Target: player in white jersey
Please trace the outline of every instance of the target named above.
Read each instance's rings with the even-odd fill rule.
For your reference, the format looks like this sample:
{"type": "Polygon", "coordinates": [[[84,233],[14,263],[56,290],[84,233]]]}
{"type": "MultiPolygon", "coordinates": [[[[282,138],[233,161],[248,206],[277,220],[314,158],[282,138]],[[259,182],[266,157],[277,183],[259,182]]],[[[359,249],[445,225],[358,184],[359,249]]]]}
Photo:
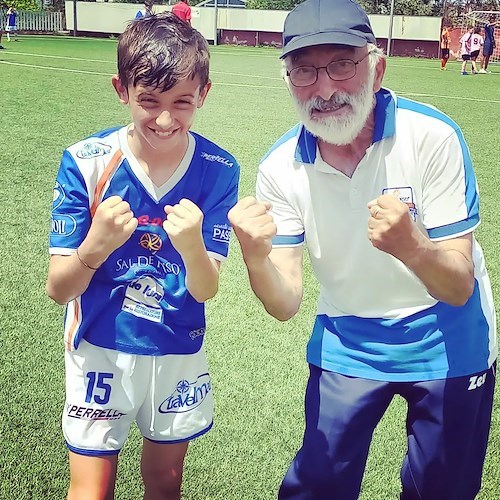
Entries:
{"type": "Polygon", "coordinates": [[[479,204],[476,182],[467,145],[457,124],[434,107],[398,97],[382,85],[386,63],[364,11],[352,0],[306,0],[287,16],[284,27],[282,56],[286,81],[302,122],[282,137],[262,160],[257,179],[257,196],[243,198],[229,213],[248,270],[251,286],[270,314],[283,321],[297,313],[303,294],[303,251],[307,246],[314,274],[321,285],[315,324],[307,349],[310,372],[305,399],[305,429],[303,443],[288,470],[279,492],[279,499],[357,500],[373,432],[396,394],[407,400],[407,450],[401,473],[402,486],[401,499],[473,500],[479,490],[491,418],[497,350],[494,305],[482,252],[472,233],[479,223],[479,204]]]}
{"type": "Polygon", "coordinates": [[[484,43],[484,39],[480,33],[482,28],[476,27],[473,32],[470,38],[470,55],[473,75],[478,73],[476,62],[478,56],[484,43]]]}
{"type": "Polygon", "coordinates": [[[146,498],[180,498],[183,461],[190,440],[208,431],[212,426],[213,402],[211,383],[203,348],[205,329],[204,302],[217,292],[220,264],[227,257],[230,231],[227,213],[236,202],[240,166],[229,153],[203,137],[190,131],[197,109],[202,106],[210,88],[208,44],[201,34],[168,12],[133,21],[118,40],[118,74],[111,79],[120,100],[131,109],[132,125],[100,132],[73,145],[64,152],[54,192],[47,292],[57,303],[67,304],[65,319],[66,402],[63,417],[63,432],[69,449],[71,478],[68,499],[112,498],[116,477],[118,454],[127,437],[131,423],[135,420],[144,438],[141,466],[146,498]]]}
{"type": "Polygon", "coordinates": [[[467,31],[463,34],[459,41],[460,45],[460,53],[462,60],[461,71],[461,75],[467,75],[467,61],[471,61],[471,42],[473,31],[473,27],[468,27],[467,31]]]}

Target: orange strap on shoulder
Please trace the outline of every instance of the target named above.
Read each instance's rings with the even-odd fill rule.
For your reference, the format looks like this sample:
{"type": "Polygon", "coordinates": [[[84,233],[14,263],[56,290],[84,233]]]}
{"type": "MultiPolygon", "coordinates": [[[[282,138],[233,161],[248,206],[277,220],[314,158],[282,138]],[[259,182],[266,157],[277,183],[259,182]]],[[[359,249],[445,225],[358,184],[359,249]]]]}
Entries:
{"type": "Polygon", "coordinates": [[[94,193],[94,198],[92,206],[90,208],[91,217],[93,217],[98,206],[101,201],[105,185],[115,171],[119,165],[123,154],[121,150],[117,150],[109,162],[100,178],[98,180],[94,193]]]}

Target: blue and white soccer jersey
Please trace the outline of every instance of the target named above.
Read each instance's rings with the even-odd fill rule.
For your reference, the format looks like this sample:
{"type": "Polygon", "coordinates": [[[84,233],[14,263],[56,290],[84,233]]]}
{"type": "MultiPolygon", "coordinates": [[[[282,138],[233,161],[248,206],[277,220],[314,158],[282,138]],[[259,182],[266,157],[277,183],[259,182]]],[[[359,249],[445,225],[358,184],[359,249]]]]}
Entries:
{"type": "Polygon", "coordinates": [[[321,286],[316,320],[307,351],[310,364],[345,375],[385,381],[420,381],[462,376],[487,370],[497,357],[495,316],[490,284],[481,249],[475,240],[473,246],[475,286],[473,294],[463,307],[454,307],[432,298],[422,283],[397,259],[373,247],[367,237],[368,202],[384,193],[394,195],[409,206],[410,214],[418,228],[433,241],[447,240],[472,232],[479,225],[479,206],[476,182],[468,149],[459,128],[453,121],[433,107],[397,97],[384,88],[377,95],[373,141],[351,179],[322,160],[315,137],[299,124],[280,139],[261,162],[257,183],[257,198],[272,202],[272,214],[279,230],[272,246],[283,247],[306,244],[314,272],[321,286]]]}
{"type": "Polygon", "coordinates": [[[50,255],[69,255],[75,252],[86,236],[98,203],[116,194],[129,203],[138,225],[131,238],[113,253],[95,273],[86,291],[67,305],[65,317],[66,369],[66,400],[62,427],[69,447],[75,453],[97,455],[117,453],[123,444],[132,421],[136,420],[144,436],[150,440],[169,443],[193,439],[212,427],[213,401],[209,374],[202,344],[205,332],[204,304],[196,301],[186,289],[186,270],[180,254],[175,250],[162,226],[165,219],[164,205],[175,205],[184,197],[194,202],[204,214],[202,235],[209,257],[222,261],[227,257],[231,228],[226,214],[237,201],[239,166],[230,154],[199,135],[190,132],[188,149],[181,163],[170,179],[160,187],[154,185],[130,150],[127,141],[127,127],[102,132],[70,147],[64,153],[54,190],[50,255]]]}
{"type": "Polygon", "coordinates": [[[141,355],[189,354],[197,352],[201,348],[205,326],[204,304],[196,301],[188,292],[185,282],[185,269],[182,259],[171,243],[162,226],[165,216],[164,208],[166,204],[175,205],[183,198],[191,199],[204,213],[202,232],[205,246],[210,257],[222,261],[227,257],[231,229],[227,217],[228,210],[237,202],[239,166],[231,155],[206,139],[194,133],[189,134],[189,146],[184,158],[172,177],[161,188],[154,185],[130,150],[127,141],[127,127],[116,130],[105,131],[72,146],[64,152],[54,191],[50,245],[50,254],[68,255],[74,253],[86,236],[91,224],[91,215],[102,200],[117,195],[130,204],[132,211],[139,222],[137,229],[126,243],[112,253],[95,274],[87,290],[68,305],[65,320],[65,341],[68,349],[76,348],[82,338],[97,346],[141,355]]]}

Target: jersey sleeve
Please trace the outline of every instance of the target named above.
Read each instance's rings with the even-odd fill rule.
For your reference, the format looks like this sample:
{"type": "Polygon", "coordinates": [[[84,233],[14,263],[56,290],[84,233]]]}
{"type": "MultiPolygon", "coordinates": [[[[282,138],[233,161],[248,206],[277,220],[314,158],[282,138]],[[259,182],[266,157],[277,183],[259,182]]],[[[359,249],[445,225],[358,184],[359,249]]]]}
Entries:
{"type": "Polygon", "coordinates": [[[424,172],[422,180],[422,219],[430,238],[434,240],[448,239],[466,234],[473,231],[479,224],[479,198],[476,179],[473,169],[469,151],[461,132],[458,128],[438,148],[434,148],[433,156],[428,159],[428,165],[424,172]]]}
{"type": "MultiPolygon", "coordinates": [[[[288,247],[300,245],[304,242],[304,226],[302,218],[297,207],[292,204],[286,197],[277,180],[272,174],[270,167],[270,162],[265,162],[259,170],[256,185],[256,198],[261,201],[269,201],[272,206],[270,212],[277,227],[277,234],[273,239],[273,246],[278,247],[288,247]]],[[[285,176],[280,180],[285,184],[290,183],[290,176],[285,176]]],[[[286,192],[294,192],[289,190],[286,192]]]]}
{"type": "Polygon", "coordinates": [[[65,151],[63,155],[57,176],[53,194],[53,200],[51,218],[51,230],[49,240],[50,254],[70,255],[83,241],[90,227],[91,221],[88,192],[86,183],[75,161],[69,152],[65,151]]]}
{"type": "Polygon", "coordinates": [[[228,169],[215,178],[215,183],[210,187],[210,191],[203,206],[204,217],[203,222],[202,233],[205,246],[210,257],[223,262],[228,255],[231,229],[228,217],[229,210],[236,204],[238,197],[238,192],[240,168],[236,160],[232,159],[231,163],[231,167],[222,167],[228,169]]]}

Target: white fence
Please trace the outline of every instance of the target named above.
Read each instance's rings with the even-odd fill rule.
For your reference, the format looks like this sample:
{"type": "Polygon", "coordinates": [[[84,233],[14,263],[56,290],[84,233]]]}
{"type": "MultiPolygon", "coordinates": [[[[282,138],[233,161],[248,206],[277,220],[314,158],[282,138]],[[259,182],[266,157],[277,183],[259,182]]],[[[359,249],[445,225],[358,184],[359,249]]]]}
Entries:
{"type": "Polygon", "coordinates": [[[38,12],[18,11],[17,24],[18,30],[22,32],[61,32],[65,30],[65,24],[64,13],[60,12],[48,12],[42,11],[38,12]]]}

